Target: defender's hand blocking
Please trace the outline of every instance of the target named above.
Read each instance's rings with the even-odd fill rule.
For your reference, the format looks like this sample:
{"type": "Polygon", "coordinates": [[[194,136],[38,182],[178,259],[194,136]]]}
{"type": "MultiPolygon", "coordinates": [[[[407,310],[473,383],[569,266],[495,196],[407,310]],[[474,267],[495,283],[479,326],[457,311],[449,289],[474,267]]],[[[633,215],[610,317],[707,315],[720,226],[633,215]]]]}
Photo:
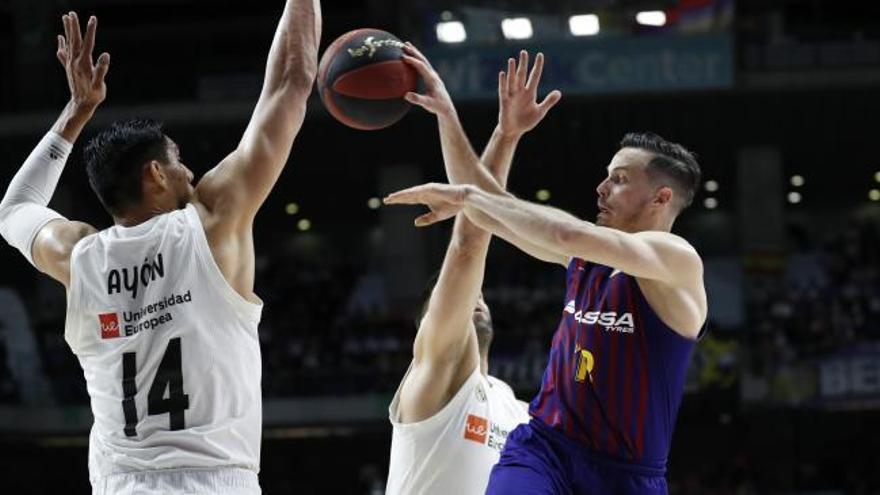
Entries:
{"type": "Polygon", "coordinates": [[[508,68],[506,72],[502,71],[498,75],[499,115],[498,124],[501,132],[507,135],[518,137],[533,129],[560,100],[562,96],[560,90],[554,90],[548,94],[542,102],[537,103],[537,93],[544,65],[544,57],[542,53],[537,54],[533,68],[526,80],[526,74],[529,62],[528,51],[522,50],[519,55],[518,65],[513,58],[508,59],[508,68]]]}
{"type": "Polygon", "coordinates": [[[71,101],[79,107],[92,110],[102,103],[106,97],[106,89],[105,79],[109,66],[110,55],[105,52],[100,55],[96,63],[93,62],[93,53],[97,23],[97,17],[91,16],[87,24],[85,37],[82,36],[79,20],[75,11],[62,16],[65,36],[57,35],[58,45],[56,55],[59,61],[65,69],[71,95],[71,101]]]}
{"type": "Polygon", "coordinates": [[[442,80],[424,55],[409,42],[405,43],[404,50],[407,54],[403,56],[403,61],[410,65],[417,71],[425,86],[425,94],[419,94],[412,92],[407,93],[404,97],[409,103],[417,105],[438,116],[447,116],[455,114],[455,108],[442,80]]]}
{"type": "Polygon", "coordinates": [[[429,183],[389,194],[383,201],[387,205],[398,204],[424,204],[432,211],[416,218],[414,223],[418,227],[423,227],[454,217],[462,208],[470,187],[469,185],[453,185],[437,183],[429,183]]]}

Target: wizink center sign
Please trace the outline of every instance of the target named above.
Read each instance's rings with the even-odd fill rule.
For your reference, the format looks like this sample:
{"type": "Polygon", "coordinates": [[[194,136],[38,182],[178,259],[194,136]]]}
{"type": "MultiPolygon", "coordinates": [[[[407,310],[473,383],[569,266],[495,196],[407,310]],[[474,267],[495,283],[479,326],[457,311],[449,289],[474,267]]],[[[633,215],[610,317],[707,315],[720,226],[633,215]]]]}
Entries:
{"type": "MultiPolygon", "coordinates": [[[[716,89],[730,88],[733,84],[732,41],[725,35],[675,36],[667,35],[620,39],[575,40],[523,47],[534,53],[539,50],[545,53],[546,63],[541,84],[543,94],[552,89],[560,89],[565,94],[591,94],[716,89]]],[[[452,96],[458,98],[496,98],[498,72],[506,68],[507,57],[516,57],[519,47],[508,45],[504,47],[469,47],[437,49],[429,54],[433,64],[443,79],[452,96]]]]}

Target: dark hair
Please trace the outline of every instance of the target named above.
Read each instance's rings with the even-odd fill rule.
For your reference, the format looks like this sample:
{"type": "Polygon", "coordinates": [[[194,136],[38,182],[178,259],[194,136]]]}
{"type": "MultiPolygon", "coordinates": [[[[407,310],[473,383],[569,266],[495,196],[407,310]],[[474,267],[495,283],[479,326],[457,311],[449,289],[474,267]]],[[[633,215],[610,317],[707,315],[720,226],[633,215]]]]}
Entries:
{"type": "Polygon", "coordinates": [[[620,142],[620,148],[630,147],[652,152],[654,156],[646,168],[647,173],[655,178],[660,175],[670,182],[670,186],[680,198],[679,211],[689,207],[701,183],[701,170],[696,158],[696,154],[688,150],[680,144],[668,141],[656,134],[649,132],[627,133],[620,142]]]}
{"type": "MultiPolygon", "coordinates": [[[[436,271],[428,280],[422,293],[422,305],[419,312],[416,316],[415,321],[416,328],[419,328],[422,320],[428,311],[432,294],[435,287],[439,279],[440,271],[436,271]]],[[[487,354],[493,339],[493,329],[490,324],[487,328],[480,328],[475,324],[475,329],[478,342],[478,348],[481,355],[487,354]]],[[[474,308],[470,309],[473,313],[474,308]]]]}
{"type": "Polygon", "coordinates": [[[142,199],[142,173],[144,164],[152,160],[158,160],[164,163],[168,162],[166,140],[161,123],[146,119],[132,119],[116,122],[93,138],[85,148],[84,155],[90,185],[106,209],[111,213],[122,213],[128,206],[137,205],[142,199]]]}

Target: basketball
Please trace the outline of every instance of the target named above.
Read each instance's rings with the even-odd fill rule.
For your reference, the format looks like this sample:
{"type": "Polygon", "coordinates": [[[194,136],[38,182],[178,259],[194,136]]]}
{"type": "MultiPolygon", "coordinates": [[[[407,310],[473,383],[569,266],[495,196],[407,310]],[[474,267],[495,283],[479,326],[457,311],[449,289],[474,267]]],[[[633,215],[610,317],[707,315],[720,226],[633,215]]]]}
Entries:
{"type": "Polygon", "coordinates": [[[317,81],[321,99],[330,114],[345,125],[362,130],[374,130],[387,127],[398,121],[408,112],[411,105],[402,98],[409,91],[417,89],[418,77],[416,71],[401,60],[403,43],[395,36],[387,32],[375,29],[358,29],[340,36],[326,49],[320,61],[317,81]]]}

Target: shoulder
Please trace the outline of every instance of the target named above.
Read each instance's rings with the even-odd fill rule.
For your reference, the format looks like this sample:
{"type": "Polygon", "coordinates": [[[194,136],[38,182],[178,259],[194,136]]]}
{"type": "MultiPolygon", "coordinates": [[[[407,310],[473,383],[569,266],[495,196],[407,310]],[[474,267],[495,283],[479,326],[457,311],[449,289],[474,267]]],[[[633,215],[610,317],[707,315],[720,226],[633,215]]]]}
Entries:
{"type": "Polygon", "coordinates": [[[84,222],[61,220],[56,220],[48,223],[38,232],[34,247],[36,260],[42,255],[59,256],[65,256],[69,257],[74,247],[78,243],[83,239],[98,232],[96,228],[84,222]]]}
{"type": "Polygon", "coordinates": [[[33,244],[32,251],[35,265],[39,270],[57,280],[66,286],[69,282],[70,264],[71,256],[77,244],[84,239],[98,232],[94,227],[86,223],[59,219],[49,222],[38,232],[33,244]]]}
{"type": "MultiPolygon", "coordinates": [[[[212,193],[205,193],[204,188],[197,188],[195,196],[190,204],[195,208],[203,228],[212,240],[229,236],[236,237],[249,231],[252,224],[252,217],[241,213],[240,209],[234,208],[234,203],[212,193]]],[[[198,183],[200,187],[205,179],[198,183]]]]}
{"type": "Polygon", "coordinates": [[[696,248],[685,239],[673,233],[661,231],[642,231],[631,235],[648,246],[656,259],[675,269],[676,273],[683,275],[682,281],[692,281],[702,280],[703,270],[703,261],[696,248]]]}
{"type": "Polygon", "coordinates": [[[489,385],[495,393],[497,393],[510,396],[516,398],[512,388],[505,382],[490,375],[486,377],[489,385]]]}
{"type": "Polygon", "coordinates": [[[661,231],[643,231],[630,234],[634,237],[652,243],[667,246],[673,248],[679,249],[699,258],[698,252],[689,241],[682,237],[671,232],[661,231]]]}

